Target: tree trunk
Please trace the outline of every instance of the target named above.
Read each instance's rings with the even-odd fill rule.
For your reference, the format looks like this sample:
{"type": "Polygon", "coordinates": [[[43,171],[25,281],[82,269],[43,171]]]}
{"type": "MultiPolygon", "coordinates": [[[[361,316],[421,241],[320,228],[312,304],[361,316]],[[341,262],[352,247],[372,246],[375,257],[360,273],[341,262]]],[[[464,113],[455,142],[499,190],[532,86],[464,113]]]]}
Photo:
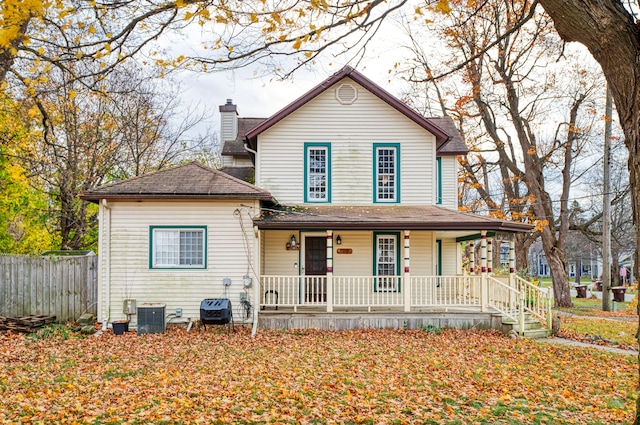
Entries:
{"type": "Polygon", "coordinates": [[[529,254],[529,250],[535,239],[528,234],[517,234],[516,237],[515,249],[516,263],[516,271],[526,270],[528,274],[530,271],[529,254]]]}
{"type": "MultiPolygon", "coordinates": [[[[624,7],[621,1],[612,0],[539,0],[541,4],[553,19],[555,27],[562,38],[567,41],[576,41],[585,45],[601,66],[611,90],[625,138],[625,143],[629,151],[629,167],[633,216],[635,225],[636,259],[640,248],[640,30],[636,24],[634,18],[624,7]]],[[[640,398],[637,399],[635,425],[640,425],[640,398]]],[[[638,262],[634,266],[634,275],[638,276],[638,262]]]]}

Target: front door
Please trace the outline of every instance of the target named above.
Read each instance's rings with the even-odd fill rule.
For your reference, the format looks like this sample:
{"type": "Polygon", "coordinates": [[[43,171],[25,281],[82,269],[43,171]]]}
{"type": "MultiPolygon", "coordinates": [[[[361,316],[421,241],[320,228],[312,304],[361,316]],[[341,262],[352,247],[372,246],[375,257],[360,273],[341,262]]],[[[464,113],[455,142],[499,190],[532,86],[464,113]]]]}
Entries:
{"type": "Polygon", "coordinates": [[[326,236],[306,236],[304,250],[305,254],[305,298],[306,302],[326,302],[326,249],[326,236]]]}

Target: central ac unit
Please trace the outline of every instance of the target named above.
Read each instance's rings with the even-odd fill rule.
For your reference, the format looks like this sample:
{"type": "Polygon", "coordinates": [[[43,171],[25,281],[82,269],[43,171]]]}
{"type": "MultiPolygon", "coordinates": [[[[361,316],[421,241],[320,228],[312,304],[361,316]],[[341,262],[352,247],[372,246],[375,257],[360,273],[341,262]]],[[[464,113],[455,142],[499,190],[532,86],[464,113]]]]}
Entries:
{"type": "Polygon", "coordinates": [[[161,303],[143,303],[137,306],[137,333],[140,334],[164,333],[165,329],[165,304],[161,303]]]}

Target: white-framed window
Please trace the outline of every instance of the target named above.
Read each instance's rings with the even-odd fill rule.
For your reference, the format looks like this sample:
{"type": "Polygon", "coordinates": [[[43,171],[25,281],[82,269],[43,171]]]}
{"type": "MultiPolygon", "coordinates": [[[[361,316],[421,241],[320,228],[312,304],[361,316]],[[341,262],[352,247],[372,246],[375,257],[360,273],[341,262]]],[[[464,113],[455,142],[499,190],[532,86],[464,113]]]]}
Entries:
{"type": "Polygon", "coordinates": [[[198,268],[202,269],[206,268],[206,226],[173,227],[157,226],[151,226],[150,231],[150,247],[151,251],[150,260],[150,268],[198,268]]]}
{"type": "Polygon", "coordinates": [[[330,198],[331,194],[330,190],[331,168],[330,159],[330,145],[326,144],[312,143],[305,143],[305,202],[313,203],[320,202],[330,202],[330,198]]]}
{"type": "Polygon", "coordinates": [[[376,285],[375,290],[379,292],[390,291],[400,291],[399,284],[398,242],[398,234],[375,234],[375,255],[376,265],[375,263],[376,285]]]}
{"type": "Polygon", "coordinates": [[[374,155],[375,159],[374,172],[374,185],[375,191],[374,198],[374,202],[382,202],[395,203],[399,202],[399,144],[389,145],[374,144],[374,155]]]}

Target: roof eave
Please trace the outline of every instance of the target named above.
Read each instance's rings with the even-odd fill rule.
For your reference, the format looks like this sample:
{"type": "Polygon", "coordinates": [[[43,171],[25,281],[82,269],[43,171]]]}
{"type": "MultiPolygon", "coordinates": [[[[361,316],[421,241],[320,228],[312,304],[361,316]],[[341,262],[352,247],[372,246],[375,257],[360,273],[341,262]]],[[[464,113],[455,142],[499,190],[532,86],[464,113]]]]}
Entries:
{"type": "Polygon", "coordinates": [[[469,230],[477,231],[486,230],[522,233],[528,232],[532,230],[534,226],[526,224],[513,222],[497,223],[472,223],[468,224],[460,223],[408,223],[368,222],[350,223],[326,221],[302,222],[272,222],[258,219],[253,222],[260,229],[284,230],[305,229],[314,229],[323,228],[337,230],[369,229],[384,230],[448,230],[452,231],[469,230]]]}
{"type": "Polygon", "coordinates": [[[80,196],[81,199],[89,201],[100,201],[101,199],[112,200],[246,200],[251,199],[269,201],[275,200],[270,194],[217,194],[213,195],[209,194],[151,194],[147,193],[143,194],[102,194],[88,193],[80,196]]]}

